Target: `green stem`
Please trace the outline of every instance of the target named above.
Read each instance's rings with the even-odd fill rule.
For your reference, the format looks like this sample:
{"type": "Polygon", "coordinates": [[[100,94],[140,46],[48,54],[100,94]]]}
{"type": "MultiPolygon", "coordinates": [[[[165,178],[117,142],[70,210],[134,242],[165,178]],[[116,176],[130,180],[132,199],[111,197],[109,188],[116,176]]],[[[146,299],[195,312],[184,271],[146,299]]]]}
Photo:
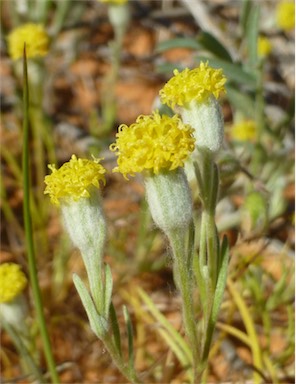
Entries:
{"type": "Polygon", "coordinates": [[[123,375],[127,378],[130,383],[135,384],[140,384],[141,382],[138,378],[134,370],[130,369],[130,365],[125,363],[122,358],[116,347],[113,343],[110,334],[107,333],[107,334],[102,340],[111,357],[112,360],[123,375]]]}
{"type": "Polygon", "coordinates": [[[30,187],[29,164],[29,117],[28,113],[29,107],[29,95],[28,84],[27,63],[25,49],[24,52],[24,57],[23,68],[24,76],[23,99],[23,104],[24,106],[23,111],[24,115],[23,119],[23,156],[22,160],[23,168],[23,186],[24,196],[23,209],[26,244],[28,255],[28,261],[29,273],[32,290],[36,312],[37,319],[43,343],[44,351],[48,367],[51,375],[52,381],[55,384],[59,384],[59,378],[57,374],[56,368],[52,352],[44,314],[41,292],[38,281],[37,269],[33,237],[30,206],[30,187]]]}
{"type": "Polygon", "coordinates": [[[201,273],[203,274],[203,267],[207,265],[207,258],[206,243],[207,245],[206,236],[206,228],[205,211],[202,211],[201,221],[200,230],[200,235],[199,254],[199,260],[201,273]]]}
{"type": "Polygon", "coordinates": [[[176,230],[167,234],[173,251],[175,267],[174,271],[176,275],[177,284],[181,294],[182,300],[184,324],[186,334],[188,338],[192,349],[194,377],[194,382],[196,382],[196,366],[199,360],[199,350],[197,332],[197,326],[194,314],[194,308],[192,284],[192,279],[188,267],[186,251],[186,231],[182,230],[176,230]]]}
{"type": "Polygon", "coordinates": [[[200,240],[200,250],[202,257],[202,262],[204,262],[205,244],[206,243],[207,264],[212,285],[212,291],[214,292],[218,276],[219,258],[219,240],[215,220],[215,211],[219,187],[219,177],[217,167],[214,161],[212,153],[204,150],[201,155],[203,186],[201,190],[201,197],[203,205],[202,222],[201,226],[202,230],[200,240]]]}
{"type": "Polygon", "coordinates": [[[200,273],[197,269],[195,275],[200,277],[202,280],[198,281],[199,287],[204,287],[205,292],[201,296],[201,300],[203,311],[203,315],[202,326],[200,332],[201,345],[200,358],[198,362],[197,373],[198,378],[200,381],[207,363],[210,346],[215,325],[212,320],[212,312],[215,292],[219,274],[220,262],[219,238],[215,222],[215,211],[219,187],[219,179],[218,170],[214,160],[213,154],[206,150],[200,151],[200,168],[196,165],[198,173],[198,182],[200,185],[200,195],[203,207],[200,230],[199,253],[199,263],[200,273]]]}

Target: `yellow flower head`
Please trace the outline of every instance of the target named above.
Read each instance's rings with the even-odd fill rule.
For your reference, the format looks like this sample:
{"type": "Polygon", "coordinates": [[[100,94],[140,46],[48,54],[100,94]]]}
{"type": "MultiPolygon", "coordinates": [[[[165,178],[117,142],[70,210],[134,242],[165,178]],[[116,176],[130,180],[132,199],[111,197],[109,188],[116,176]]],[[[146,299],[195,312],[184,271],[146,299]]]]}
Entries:
{"type": "Polygon", "coordinates": [[[122,5],[126,3],[127,3],[128,0],[98,0],[101,1],[103,3],[114,5],[122,5]]]}
{"type": "Polygon", "coordinates": [[[233,140],[238,141],[254,141],[256,137],[256,125],[254,121],[252,120],[243,120],[233,125],[230,130],[230,135],[233,140]]]}
{"type": "Polygon", "coordinates": [[[271,53],[272,49],[272,45],[270,41],[270,40],[263,36],[259,36],[258,39],[257,43],[258,45],[257,47],[258,51],[258,55],[261,57],[265,57],[269,55],[271,53]]]}
{"type": "Polygon", "coordinates": [[[290,1],[281,1],[278,5],[276,9],[276,20],[277,24],[281,29],[286,30],[291,30],[294,28],[295,24],[295,6],[294,2],[290,1]]]}
{"type": "Polygon", "coordinates": [[[110,151],[117,151],[118,160],[117,161],[118,165],[112,172],[121,172],[126,179],[128,174],[135,176],[133,174],[147,170],[157,175],[161,170],[173,170],[183,165],[189,154],[195,149],[193,134],[193,129],[188,125],[183,124],[177,115],[171,117],[154,112],[151,116],[140,115],[137,119],[135,123],[130,126],[124,125],[119,126],[119,131],[116,135],[117,139],[115,143],[111,144],[110,151]]]}
{"type": "Polygon", "coordinates": [[[4,263],[0,265],[0,303],[4,303],[13,301],[19,294],[23,291],[27,284],[27,279],[25,275],[22,271],[19,265],[12,263],[4,263]]]}
{"type": "Polygon", "coordinates": [[[44,194],[50,194],[51,202],[56,205],[60,205],[60,199],[72,200],[77,201],[81,198],[90,198],[89,188],[92,186],[100,188],[100,180],[105,184],[105,177],[104,175],[106,171],[103,166],[99,163],[101,159],[87,160],[89,159],[79,159],[73,154],[70,161],[64,164],[57,170],[53,164],[48,166],[52,173],[46,176],[45,179],[46,188],[44,194]]]}
{"type": "Polygon", "coordinates": [[[26,54],[27,58],[34,58],[40,56],[44,56],[48,53],[49,45],[49,37],[42,25],[38,24],[30,23],[26,24],[14,29],[7,37],[9,54],[13,60],[16,60],[23,57],[24,48],[24,44],[26,44],[26,54]]]}
{"type": "Polygon", "coordinates": [[[173,71],[174,75],[164,86],[160,93],[162,103],[166,104],[172,108],[176,105],[183,106],[194,100],[200,102],[205,102],[212,94],[217,99],[222,91],[225,91],[224,85],[226,81],[226,79],[223,73],[222,69],[215,69],[208,66],[208,63],[201,62],[199,67],[191,70],[187,68],[181,72],[176,69],[173,71]]]}

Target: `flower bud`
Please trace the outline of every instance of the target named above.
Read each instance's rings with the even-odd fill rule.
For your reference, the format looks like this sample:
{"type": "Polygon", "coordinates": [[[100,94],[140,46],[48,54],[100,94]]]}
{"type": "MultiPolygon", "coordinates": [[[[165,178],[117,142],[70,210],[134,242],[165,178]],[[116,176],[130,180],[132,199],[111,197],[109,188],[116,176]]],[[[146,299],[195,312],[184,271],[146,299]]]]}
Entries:
{"type": "Polygon", "coordinates": [[[192,218],[192,202],[190,190],[188,184],[183,168],[179,168],[169,172],[164,172],[145,177],[146,195],[152,217],[156,225],[167,234],[172,231],[182,229],[187,229],[192,218]]]}
{"type": "Polygon", "coordinates": [[[188,106],[181,109],[180,112],[183,122],[193,127],[194,129],[194,135],[196,139],[196,147],[200,149],[205,149],[215,153],[222,147],[224,135],[224,124],[220,106],[214,96],[210,96],[207,101],[200,103],[194,101],[190,102],[188,106]]]}
{"type": "Polygon", "coordinates": [[[53,165],[49,166],[52,171],[51,175],[46,176],[45,180],[46,186],[45,193],[50,195],[51,200],[54,204],[62,206],[61,207],[65,227],[71,239],[76,247],[80,250],[87,272],[91,293],[99,314],[105,313],[104,292],[104,288],[102,272],[102,263],[103,253],[106,236],[106,225],[101,203],[100,193],[96,189],[100,187],[100,181],[105,182],[105,169],[99,163],[100,159],[89,160],[87,159],[77,159],[74,154],[70,161],[66,163],[58,170],[53,165]]]}
{"type": "Polygon", "coordinates": [[[101,205],[101,199],[99,194],[95,189],[91,191],[89,198],[82,198],[77,201],[68,202],[61,205],[61,209],[65,226],[70,237],[74,245],[80,250],[82,254],[92,254],[101,249],[104,243],[106,235],[106,225],[101,205]]]}
{"type": "Polygon", "coordinates": [[[194,136],[196,139],[196,146],[198,149],[205,150],[215,153],[221,148],[223,142],[224,132],[223,118],[220,107],[217,100],[221,92],[225,91],[224,86],[226,79],[221,70],[215,69],[208,66],[208,63],[201,62],[199,67],[191,70],[187,68],[181,72],[174,70],[174,76],[168,81],[160,92],[161,101],[169,106],[180,114],[184,123],[190,125],[194,130],[194,136]]]}

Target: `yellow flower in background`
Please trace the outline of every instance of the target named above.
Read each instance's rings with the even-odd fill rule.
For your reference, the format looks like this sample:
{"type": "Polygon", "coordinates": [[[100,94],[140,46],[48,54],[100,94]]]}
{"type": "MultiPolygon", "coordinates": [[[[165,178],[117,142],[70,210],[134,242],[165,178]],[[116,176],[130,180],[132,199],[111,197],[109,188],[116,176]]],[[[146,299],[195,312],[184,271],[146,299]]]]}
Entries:
{"type": "Polygon", "coordinates": [[[251,120],[244,120],[237,123],[236,123],[231,127],[229,132],[232,139],[236,141],[253,141],[256,139],[256,135],[257,133],[255,121],[251,120]]]}
{"type": "Polygon", "coordinates": [[[100,2],[108,4],[117,5],[122,5],[128,2],[128,0],[99,0],[100,2]]]}
{"type": "Polygon", "coordinates": [[[295,6],[294,2],[288,1],[280,1],[276,9],[276,20],[277,24],[281,29],[286,30],[291,30],[294,28],[295,24],[295,6]]]}
{"type": "Polygon", "coordinates": [[[258,55],[261,57],[265,57],[269,55],[271,53],[272,49],[272,45],[269,39],[263,36],[259,36],[257,41],[257,45],[258,55]]]}
{"type": "Polygon", "coordinates": [[[193,130],[190,126],[183,124],[177,115],[171,117],[154,112],[152,115],[146,116],[142,115],[138,117],[135,123],[130,126],[123,124],[119,127],[119,131],[116,136],[116,142],[110,145],[110,151],[117,151],[118,161],[117,159],[118,166],[112,171],[122,173],[126,179],[128,174],[135,176],[133,174],[147,170],[157,175],[161,170],[173,170],[183,165],[189,154],[195,149],[193,134],[193,130]]]}
{"type": "Polygon", "coordinates": [[[41,24],[28,23],[16,28],[7,36],[8,46],[8,50],[10,57],[14,60],[16,60],[23,57],[24,48],[24,44],[26,44],[26,52],[27,58],[33,58],[41,56],[45,56],[48,52],[49,46],[49,37],[44,28],[41,24]]]}
{"type": "Polygon", "coordinates": [[[204,102],[212,95],[217,99],[221,92],[225,91],[224,85],[226,81],[226,79],[223,73],[222,69],[215,69],[208,66],[208,63],[201,62],[199,67],[191,70],[187,68],[180,72],[176,69],[174,71],[174,76],[168,81],[160,92],[160,95],[162,103],[166,104],[172,108],[176,105],[183,106],[193,101],[204,102]]]}
{"type": "Polygon", "coordinates": [[[93,186],[99,189],[101,180],[105,184],[105,176],[106,171],[104,167],[99,163],[101,159],[87,160],[89,159],[79,159],[74,155],[72,155],[71,160],[63,165],[57,170],[54,165],[49,165],[52,174],[46,176],[45,179],[46,188],[44,194],[50,194],[51,202],[56,205],[60,205],[60,199],[72,200],[77,201],[81,198],[86,198],[90,197],[89,188],[93,186]]]}
{"type": "Polygon", "coordinates": [[[5,303],[13,301],[25,288],[27,284],[27,279],[25,275],[22,271],[19,265],[14,263],[4,263],[0,265],[0,303],[5,303]]]}

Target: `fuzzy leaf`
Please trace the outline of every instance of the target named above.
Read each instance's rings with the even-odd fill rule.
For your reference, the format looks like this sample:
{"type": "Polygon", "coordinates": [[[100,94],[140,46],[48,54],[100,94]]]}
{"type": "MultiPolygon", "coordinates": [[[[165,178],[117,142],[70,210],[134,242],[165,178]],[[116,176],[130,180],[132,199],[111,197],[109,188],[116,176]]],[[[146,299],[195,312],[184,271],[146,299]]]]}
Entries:
{"type": "Polygon", "coordinates": [[[109,315],[110,306],[112,295],[113,282],[111,270],[109,265],[106,265],[105,268],[105,278],[104,297],[104,309],[105,313],[104,314],[106,319],[108,319],[109,315]]]}
{"type": "Polygon", "coordinates": [[[98,314],[92,299],[87,289],[82,281],[78,275],[73,274],[73,281],[77,291],[80,297],[84,307],[87,313],[91,328],[98,338],[102,338],[107,331],[108,325],[106,319],[98,314]]]}
{"type": "Polygon", "coordinates": [[[122,356],[121,341],[120,331],[117,317],[115,309],[112,302],[111,301],[110,308],[110,321],[113,333],[114,342],[118,352],[120,356],[122,356]]]}
{"type": "Polygon", "coordinates": [[[212,309],[208,325],[206,338],[203,351],[203,359],[207,359],[209,353],[212,337],[215,327],[219,312],[219,309],[222,301],[226,283],[229,257],[229,251],[228,242],[226,236],[223,239],[221,248],[220,259],[220,266],[217,283],[214,296],[212,309]]]}
{"type": "Polygon", "coordinates": [[[215,293],[211,317],[213,322],[216,323],[219,311],[220,306],[222,301],[226,283],[227,277],[228,266],[229,258],[229,248],[228,241],[226,236],[224,236],[221,247],[220,258],[220,265],[217,283],[215,293]]]}

